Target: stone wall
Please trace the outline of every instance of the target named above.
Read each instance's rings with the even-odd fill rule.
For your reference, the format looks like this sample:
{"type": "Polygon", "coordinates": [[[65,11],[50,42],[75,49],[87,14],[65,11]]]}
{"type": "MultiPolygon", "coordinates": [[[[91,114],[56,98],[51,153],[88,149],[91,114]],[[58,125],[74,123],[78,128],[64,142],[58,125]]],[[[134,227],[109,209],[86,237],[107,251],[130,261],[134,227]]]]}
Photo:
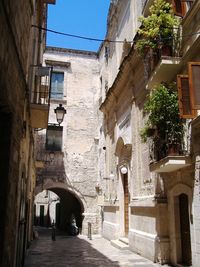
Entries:
{"type": "MultiPolygon", "coordinates": [[[[99,65],[96,53],[90,52],[48,47],[44,56],[44,63],[48,64],[52,64],[54,71],[59,71],[64,73],[64,89],[63,98],[59,100],[51,99],[49,123],[56,123],[54,110],[61,102],[66,110],[66,114],[63,122],[62,153],[63,171],[65,179],[62,182],[66,184],[73,191],[79,194],[78,199],[84,199],[84,216],[82,233],[87,234],[88,221],[92,223],[92,233],[99,233],[100,215],[99,208],[97,205],[97,195],[95,187],[97,185],[98,177],[98,143],[99,137],[98,112],[99,80],[99,65]],[[69,64],[66,67],[62,66],[61,62],[69,64]]],[[[60,167],[53,166],[59,171],[60,167]]]]}
{"type": "Polygon", "coordinates": [[[0,45],[0,62],[1,66],[0,77],[0,108],[1,124],[0,128],[1,144],[2,148],[0,154],[1,161],[0,168],[1,185],[0,194],[0,210],[1,214],[0,227],[0,265],[9,267],[21,265],[28,240],[28,235],[30,240],[30,231],[26,227],[30,226],[31,206],[33,186],[29,182],[34,177],[33,156],[32,150],[33,144],[33,138],[29,113],[30,112],[29,99],[29,92],[32,90],[28,88],[30,69],[29,69],[32,56],[32,37],[31,39],[32,30],[31,25],[33,21],[35,9],[34,8],[35,1],[26,1],[20,0],[18,1],[2,0],[0,4],[0,32],[1,36],[0,45]],[[27,220],[27,226],[23,223],[27,220]]]}

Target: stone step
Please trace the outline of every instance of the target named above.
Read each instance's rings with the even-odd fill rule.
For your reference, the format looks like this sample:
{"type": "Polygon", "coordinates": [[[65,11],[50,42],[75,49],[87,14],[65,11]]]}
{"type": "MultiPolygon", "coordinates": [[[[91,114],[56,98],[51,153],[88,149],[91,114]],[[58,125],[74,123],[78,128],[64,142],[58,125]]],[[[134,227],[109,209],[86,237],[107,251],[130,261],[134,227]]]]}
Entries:
{"type": "Polygon", "coordinates": [[[129,245],[129,241],[127,237],[120,237],[119,240],[120,241],[126,244],[127,245],[129,245]]]}
{"type": "Polygon", "coordinates": [[[113,246],[119,249],[124,250],[128,250],[129,248],[129,246],[123,242],[119,240],[111,240],[110,242],[112,246],[113,246]]]}

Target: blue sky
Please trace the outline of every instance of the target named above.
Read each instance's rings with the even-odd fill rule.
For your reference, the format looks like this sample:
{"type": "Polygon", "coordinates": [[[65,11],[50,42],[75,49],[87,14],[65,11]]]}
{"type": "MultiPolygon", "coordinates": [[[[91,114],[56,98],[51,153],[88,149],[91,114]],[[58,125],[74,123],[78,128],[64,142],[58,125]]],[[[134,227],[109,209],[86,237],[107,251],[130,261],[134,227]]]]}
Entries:
{"type": "MultiPolygon", "coordinates": [[[[48,28],[54,30],[61,32],[89,37],[93,38],[104,39],[106,31],[107,17],[110,0],[56,0],[56,5],[49,5],[48,10],[48,28]]],[[[77,49],[82,50],[97,51],[100,45],[100,42],[91,41],[73,38],[65,36],[58,35],[53,33],[47,33],[47,45],[50,46],[77,49]]]]}

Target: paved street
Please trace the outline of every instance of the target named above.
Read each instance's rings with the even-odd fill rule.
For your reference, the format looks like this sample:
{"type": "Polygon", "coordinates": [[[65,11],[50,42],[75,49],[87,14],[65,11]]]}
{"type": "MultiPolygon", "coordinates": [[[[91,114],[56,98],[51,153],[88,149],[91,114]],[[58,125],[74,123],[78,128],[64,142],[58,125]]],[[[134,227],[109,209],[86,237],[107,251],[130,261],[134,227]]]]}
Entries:
{"type": "Polygon", "coordinates": [[[80,236],[75,237],[60,235],[56,235],[56,241],[52,241],[51,236],[51,229],[39,229],[39,238],[33,241],[28,251],[25,263],[25,267],[66,267],[71,266],[76,267],[80,266],[85,267],[96,267],[94,266],[103,267],[117,267],[121,266],[126,267],[156,267],[160,265],[155,264],[128,250],[120,250],[112,246],[109,241],[98,236],[94,236],[92,240],[89,240],[87,237],[79,235],[80,236]]]}

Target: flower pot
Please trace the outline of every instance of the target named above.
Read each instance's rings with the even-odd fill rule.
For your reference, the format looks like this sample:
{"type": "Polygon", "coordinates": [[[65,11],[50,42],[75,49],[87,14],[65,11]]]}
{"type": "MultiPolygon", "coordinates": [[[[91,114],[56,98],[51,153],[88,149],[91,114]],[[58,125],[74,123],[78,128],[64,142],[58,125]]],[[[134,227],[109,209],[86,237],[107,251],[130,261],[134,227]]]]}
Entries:
{"type": "Polygon", "coordinates": [[[161,48],[161,55],[164,56],[172,56],[172,47],[169,45],[163,45],[161,48]]]}
{"type": "Polygon", "coordinates": [[[171,143],[173,144],[168,144],[167,154],[170,156],[179,155],[180,149],[180,144],[174,143],[176,144],[171,143]]]}

